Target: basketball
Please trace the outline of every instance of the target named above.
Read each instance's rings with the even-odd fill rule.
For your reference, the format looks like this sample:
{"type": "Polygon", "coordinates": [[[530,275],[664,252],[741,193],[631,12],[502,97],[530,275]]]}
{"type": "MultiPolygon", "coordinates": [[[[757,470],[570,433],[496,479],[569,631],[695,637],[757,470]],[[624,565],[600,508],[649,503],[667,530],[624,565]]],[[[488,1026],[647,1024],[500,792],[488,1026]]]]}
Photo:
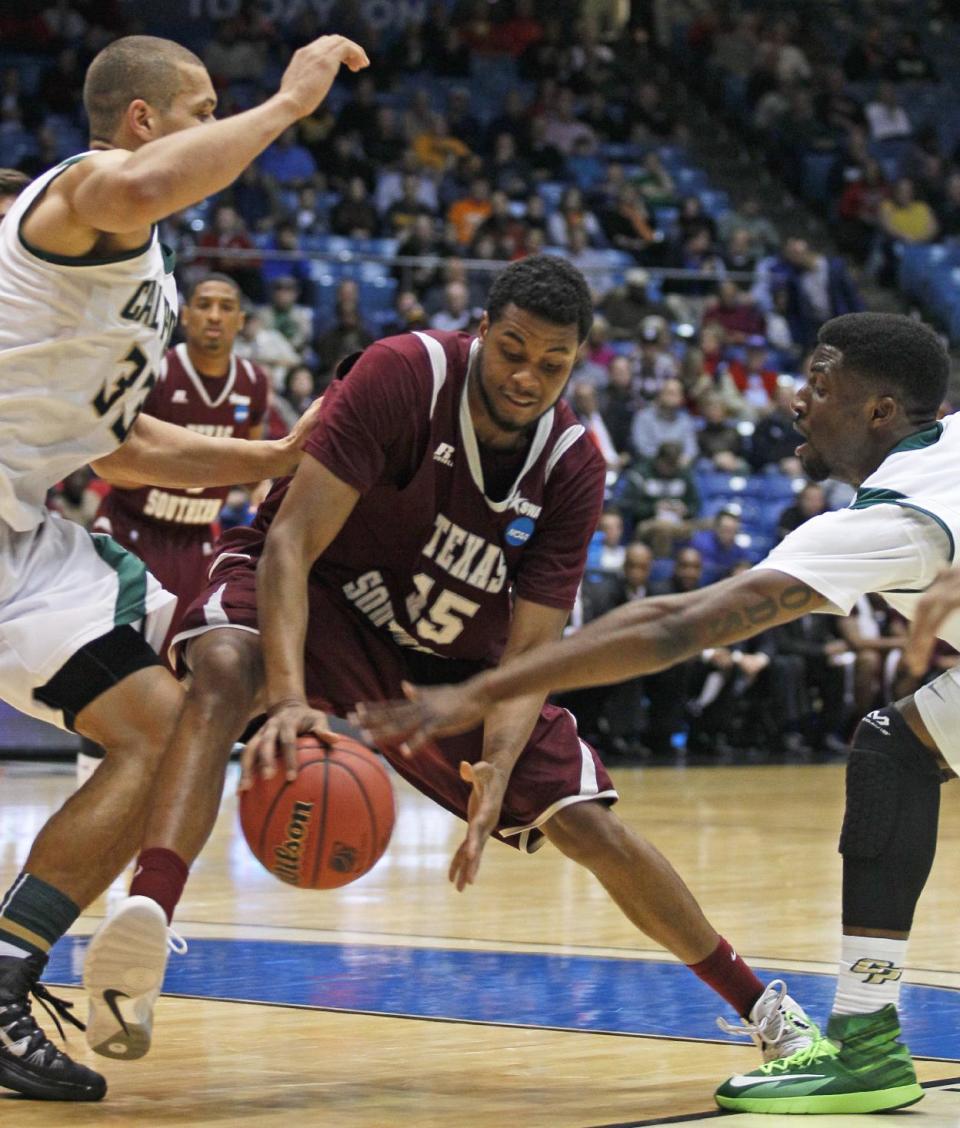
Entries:
{"type": "Polygon", "coordinates": [[[342,735],[329,745],[310,734],[299,737],[297,751],[299,770],[296,780],[287,781],[281,768],[272,779],[255,778],[254,786],[240,795],[239,810],[241,826],[250,849],[265,868],[282,881],[300,888],[329,889],[346,885],[369,871],[383,854],[389,842],[395,818],[394,792],[387,771],[375,754],[358,742],[342,735]]]}

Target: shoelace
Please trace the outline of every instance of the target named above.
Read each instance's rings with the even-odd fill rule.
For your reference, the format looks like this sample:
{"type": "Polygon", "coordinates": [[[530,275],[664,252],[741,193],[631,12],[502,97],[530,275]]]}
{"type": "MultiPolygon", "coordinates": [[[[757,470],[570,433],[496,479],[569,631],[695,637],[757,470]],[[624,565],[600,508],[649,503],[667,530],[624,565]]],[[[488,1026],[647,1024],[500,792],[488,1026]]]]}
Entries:
{"type": "MultiPolygon", "coordinates": [[[[46,1062],[62,1057],[62,1053],[50,1041],[31,1012],[28,996],[21,1004],[12,1003],[4,1007],[14,1013],[13,1021],[1,1025],[7,1037],[15,1041],[27,1038],[27,1049],[30,1055],[42,1050],[46,1062]]],[[[51,994],[43,984],[37,983],[30,988],[30,993],[42,1006],[54,1023],[61,1039],[67,1041],[61,1018],[83,1031],[86,1025],[70,1013],[73,1004],[51,994]]]]}
{"type": "Polygon", "coordinates": [[[61,1038],[66,1041],[64,1030],[59,1018],[61,1018],[73,1025],[81,1031],[86,1031],[86,1025],[70,1012],[75,1004],[52,995],[43,984],[37,982],[32,989],[31,994],[41,1004],[56,1026],[61,1038]]]}
{"type": "Polygon", "coordinates": [[[769,1062],[760,1067],[757,1072],[768,1075],[783,1073],[792,1068],[804,1068],[823,1060],[837,1057],[839,1053],[839,1047],[827,1038],[821,1037],[816,1039],[807,1047],[798,1051],[789,1057],[769,1062]]]}
{"type": "Polygon", "coordinates": [[[179,955],[183,955],[187,953],[188,949],[188,945],[185,939],[178,934],[174,929],[168,927],[167,938],[168,949],[173,953],[179,955]]]}
{"type": "Polygon", "coordinates": [[[755,1036],[767,1042],[778,1042],[783,1034],[786,1020],[781,1010],[781,1004],[787,992],[786,983],[782,980],[772,980],[768,987],[775,987],[777,992],[776,999],[773,1009],[755,1024],[743,1018],[740,1025],[733,1024],[721,1017],[716,1018],[716,1024],[722,1032],[735,1036],[755,1036]]]}

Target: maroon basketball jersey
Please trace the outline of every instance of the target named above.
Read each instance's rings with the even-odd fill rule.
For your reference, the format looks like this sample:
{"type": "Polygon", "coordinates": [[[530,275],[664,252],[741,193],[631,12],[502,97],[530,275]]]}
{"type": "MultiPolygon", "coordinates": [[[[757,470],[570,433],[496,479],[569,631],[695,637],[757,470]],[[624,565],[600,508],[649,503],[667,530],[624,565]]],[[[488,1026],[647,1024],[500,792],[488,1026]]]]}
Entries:
{"type": "MultiPolygon", "coordinates": [[[[251,429],[259,425],[267,414],[269,399],[269,378],[258,366],[247,360],[231,356],[229,371],[223,379],[200,376],[190,361],[185,343],[167,351],[160,376],[143,406],[144,413],[202,434],[217,437],[249,438],[251,429]]],[[[216,520],[228,491],[228,487],[183,490],[166,488],[145,487],[133,490],[113,489],[105,500],[100,512],[121,511],[128,519],[207,528],[216,520]]]]}
{"type": "MultiPolygon", "coordinates": [[[[480,344],[463,333],[420,332],[387,339],[369,347],[327,392],[319,422],[304,448],[339,478],[358,489],[362,496],[343,528],[314,567],[313,580],[336,590],[357,612],[399,644],[451,658],[490,662],[498,660],[508,633],[513,595],[562,610],[572,606],[602,503],[605,469],[602,458],[567,405],[559,401],[535,426],[526,450],[498,456],[479,447],[466,396],[468,369],[480,344]],[[500,489],[488,488],[488,475],[498,476],[500,489]]],[[[279,484],[260,508],[256,526],[266,530],[286,489],[279,484]]]]}

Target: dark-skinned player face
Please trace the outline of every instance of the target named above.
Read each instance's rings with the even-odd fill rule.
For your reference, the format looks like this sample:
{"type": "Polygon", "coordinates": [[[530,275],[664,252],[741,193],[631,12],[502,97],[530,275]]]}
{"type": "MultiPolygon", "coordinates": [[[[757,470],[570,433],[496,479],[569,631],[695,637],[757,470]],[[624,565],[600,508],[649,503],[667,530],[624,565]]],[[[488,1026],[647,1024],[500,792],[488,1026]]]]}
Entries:
{"type": "Polygon", "coordinates": [[[489,445],[514,445],[560,397],[570,376],[578,351],[577,326],[555,324],[509,303],[495,323],[485,314],[478,329],[481,345],[471,377],[469,402],[478,438],[489,445]]]}

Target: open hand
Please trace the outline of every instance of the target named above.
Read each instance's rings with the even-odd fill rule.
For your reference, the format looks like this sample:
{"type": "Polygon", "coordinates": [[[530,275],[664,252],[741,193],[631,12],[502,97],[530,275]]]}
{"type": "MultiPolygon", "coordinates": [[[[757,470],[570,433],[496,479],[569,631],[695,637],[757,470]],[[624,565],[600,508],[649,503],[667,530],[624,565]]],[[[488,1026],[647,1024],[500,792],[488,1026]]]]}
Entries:
{"type": "Polygon", "coordinates": [[[350,720],[361,728],[371,743],[405,744],[410,753],[415,752],[435,738],[468,731],[480,723],[488,706],[477,683],[478,679],[474,678],[460,685],[427,687],[420,687],[404,682],[402,686],[407,699],[390,701],[358,704],[350,720]]]}
{"type": "Polygon", "coordinates": [[[509,778],[489,762],[481,760],[474,764],[460,762],[460,777],[473,785],[468,807],[468,827],[466,836],[454,855],[449,868],[449,879],[460,892],[475,881],[485,844],[498,823],[504,795],[509,778]]]}
{"type": "Polygon", "coordinates": [[[297,117],[302,118],[312,114],[328,93],[342,64],[355,73],[368,66],[369,60],[363,48],[351,40],[339,35],[327,35],[318,38],[295,52],[281,80],[280,92],[292,102],[297,117]]]}
{"type": "Polygon", "coordinates": [[[305,702],[292,702],[275,707],[262,727],[246,745],[241,756],[241,776],[238,790],[243,791],[252,787],[257,768],[264,779],[271,779],[276,772],[278,759],[282,759],[287,781],[296,779],[298,769],[297,752],[297,737],[309,733],[324,741],[333,742],[338,735],[329,729],[326,714],[312,708],[305,702]]]}

